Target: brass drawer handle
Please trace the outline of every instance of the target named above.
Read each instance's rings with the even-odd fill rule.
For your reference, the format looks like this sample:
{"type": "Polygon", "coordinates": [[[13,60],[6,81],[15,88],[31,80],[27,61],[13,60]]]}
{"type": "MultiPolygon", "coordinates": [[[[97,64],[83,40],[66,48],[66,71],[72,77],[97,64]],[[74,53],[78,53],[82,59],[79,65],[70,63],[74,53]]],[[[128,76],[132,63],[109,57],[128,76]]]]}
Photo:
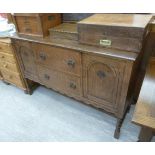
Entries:
{"type": "Polygon", "coordinates": [[[46,74],[45,73],[44,78],[47,80],[51,79],[50,78],[50,76],[46,74]]]}
{"type": "Polygon", "coordinates": [[[48,17],[49,22],[50,21],[55,20],[55,16],[51,15],[49,16],[48,17]]]}
{"type": "Polygon", "coordinates": [[[100,78],[104,78],[106,76],[104,72],[100,70],[98,71],[97,72],[97,76],[100,78]]]}
{"type": "Polygon", "coordinates": [[[70,84],[70,88],[75,89],[76,89],[76,84],[72,82],[70,84]]]}
{"type": "Polygon", "coordinates": [[[44,53],[40,53],[40,57],[42,61],[43,59],[45,62],[46,59],[46,55],[44,53]]]}
{"type": "Polygon", "coordinates": [[[6,64],[2,67],[7,68],[8,65],[6,64]]]}
{"type": "Polygon", "coordinates": [[[1,58],[5,58],[5,56],[1,56],[1,58]]]}
{"type": "Polygon", "coordinates": [[[67,66],[74,67],[75,67],[75,61],[71,59],[69,60],[68,60],[67,64],[69,65],[67,66]]]}

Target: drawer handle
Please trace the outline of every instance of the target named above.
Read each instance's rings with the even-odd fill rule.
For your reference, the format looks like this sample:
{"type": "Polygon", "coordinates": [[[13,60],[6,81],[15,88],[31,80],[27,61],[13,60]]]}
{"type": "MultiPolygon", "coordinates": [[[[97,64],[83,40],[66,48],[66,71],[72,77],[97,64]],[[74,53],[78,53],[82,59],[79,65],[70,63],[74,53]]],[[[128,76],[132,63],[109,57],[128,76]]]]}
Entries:
{"type": "Polygon", "coordinates": [[[7,68],[8,65],[6,64],[5,63],[4,68],[7,68]]]}
{"type": "Polygon", "coordinates": [[[67,64],[69,65],[67,66],[74,67],[75,67],[75,61],[71,59],[69,60],[68,60],[67,64]]]}
{"type": "Polygon", "coordinates": [[[51,21],[55,19],[55,16],[51,15],[49,17],[48,15],[48,20],[51,21]]]}
{"type": "Polygon", "coordinates": [[[45,73],[44,78],[47,80],[51,79],[50,78],[50,76],[46,74],[45,73]]]}
{"type": "Polygon", "coordinates": [[[40,53],[40,56],[41,60],[46,60],[46,55],[42,53],[40,53]]]}
{"type": "Polygon", "coordinates": [[[70,88],[75,89],[76,89],[76,87],[75,83],[71,82],[70,84],[70,88]]]}
{"type": "Polygon", "coordinates": [[[5,58],[5,56],[1,56],[1,58],[5,58]]]}
{"type": "Polygon", "coordinates": [[[97,72],[97,76],[100,78],[104,78],[106,76],[104,72],[100,70],[98,71],[97,72]]]}

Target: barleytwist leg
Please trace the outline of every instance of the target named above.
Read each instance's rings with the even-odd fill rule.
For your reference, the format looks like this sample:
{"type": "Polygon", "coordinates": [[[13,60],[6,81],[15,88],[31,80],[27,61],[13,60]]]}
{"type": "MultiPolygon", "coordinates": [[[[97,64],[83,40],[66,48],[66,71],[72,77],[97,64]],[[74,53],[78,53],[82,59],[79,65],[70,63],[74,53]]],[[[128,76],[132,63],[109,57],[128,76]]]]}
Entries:
{"type": "Polygon", "coordinates": [[[118,117],[116,127],[115,131],[114,136],[116,139],[119,139],[120,133],[120,129],[122,125],[123,119],[119,119],[118,117]]]}

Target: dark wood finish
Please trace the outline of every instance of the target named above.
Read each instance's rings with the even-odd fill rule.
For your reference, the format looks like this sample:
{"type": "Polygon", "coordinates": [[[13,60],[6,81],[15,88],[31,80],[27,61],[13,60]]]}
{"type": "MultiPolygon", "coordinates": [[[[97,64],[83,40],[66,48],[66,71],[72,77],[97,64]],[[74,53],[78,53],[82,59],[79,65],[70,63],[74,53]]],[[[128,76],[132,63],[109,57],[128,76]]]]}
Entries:
{"type": "Polygon", "coordinates": [[[132,120],[132,122],[137,124],[141,126],[142,126],[141,132],[139,136],[139,140],[142,141],[150,141],[152,136],[153,136],[153,131],[155,131],[155,58],[151,58],[147,67],[147,70],[143,83],[140,93],[135,110],[132,120]]]}
{"type": "Polygon", "coordinates": [[[49,68],[56,69],[60,71],[70,73],[75,75],[80,76],[81,72],[81,54],[79,52],[69,49],[60,48],[56,47],[52,47],[47,45],[41,44],[33,43],[33,51],[35,51],[36,58],[36,62],[45,66],[49,68]]]}
{"type": "MultiPolygon", "coordinates": [[[[63,94],[67,95],[83,102],[105,110],[123,121],[125,111],[128,106],[131,102],[127,102],[128,90],[130,83],[131,76],[134,63],[132,63],[136,60],[137,54],[133,53],[129,53],[121,51],[114,51],[109,49],[104,50],[100,48],[96,47],[92,47],[78,44],[76,41],[59,39],[53,40],[50,41],[50,38],[40,39],[35,39],[23,38],[14,36],[13,40],[16,50],[16,52],[20,60],[24,75],[27,78],[44,85],[49,88],[51,88],[63,94]],[[25,55],[19,50],[24,44],[31,55],[30,58],[32,60],[27,59],[25,55]],[[26,66],[27,62],[34,69],[30,68],[31,72],[28,77],[28,72],[26,72],[26,66]]],[[[116,132],[120,132],[121,123],[116,130],[116,132]]]]}
{"type": "Polygon", "coordinates": [[[31,42],[14,40],[13,43],[15,46],[17,56],[21,55],[20,56],[20,62],[22,66],[22,70],[25,78],[28,78],[32,80],[38,81],[37,73],[36,64],[35,66],[34,52],[32,48],[32,44],[31,42]]]}
{"type": "Polygon", "coordinates": [[[149,24],[149,26],[150,32],[149,30],[148,34],[144,40],[143,44],[143,48],[141,54],[139,56],[139,65],[137,65],[138,69],[137,70],[137,78],[135,88],[134,99],[136,103],[139,95],[143,80],[144,80],[144,78],[146,71],[147,66],[149,62],[149,60],[151,56],[155,57],[155,42],[154,44],[155,40],[155,19],[153,18],[149,24]]]}
{"type": "Polygon", "coordinates": [[[56,70],[47,69],[46,67],[42,67],[41,65],[38,65],[38,74],[40,83],[48,87],[63,93],[64,94],[68,95],[72,97],[73,96],[81,96],[82,92],[81,88],[81,81],[79,77],[74,76],[60,72],[56,70]]]}
{"type": "Polygon", "coordinates": [[[121,14],[95,14],[79,22],[78,25],[79,42],[85,44],[102,46],[107,48],[111,48],[135,52],[139,52],[141,51],[143,38],[145,35],[145,30],[149,21],[151,20],[152,16],[153,15],[149,15],[121,14]]]}
{"type": "Polygon", "coordinates": [[[55,13],[38,14],[34,13],[35,14],[31,14],[23,13],[25,14],[18,13],[20,14],[15,13],[17,14],[14,14],[14,19],[17,31],[20,35],[26,35],[42,37],[47,36],[49,34],[48,29],[60,24],[61,22],[61,14],[55,13]]]}
{"type": "MultiPolygon", "coordinates": [[[[74,98],[85,103],[104,110],[110,113],[117,118],[117,123],[114,137],[119,139],[120,129],[128,109],[133,101],[134,91],[138,66],[141,59],[141,48],[134,48],[140,45],[135,42],[136,39],[142,43],[145,34],[147,27],[147,23],[151,17],[147,15],[143,16],[141,15],[137,16],[131,15],[120,15],[122,18],[117,19],[120,23],[114,24],[111,17],[108,22],[111,24],[112,31],[106,27],[107,32],[114,35],[120,42],[121,38],[127,38],[132,41],[129,44],[123,45],[119,44],[121,48],[115,49],[111,46],[110,48],[106,48],[81,44],[76,40],[70,38],[70,33],[72,32],[72,28],[70,29],[68,25],[61,25],[51,30],[53,31],[55,36],[42,38],[32,37],[22,37],[15,34],[12,38],[21,67],[26,78],[44,85],[49,88],[51,88],[61,93],[74,98]],[[135,46],[131,45],[132,42],[136,43],[135,46]],[[146,18],[139,21],[140,17],[146,18]],[[128,53],[127,49],[133,50],[128,53]],[[119,31],[115,31],[120,27],[119,31]],[[21,50],[24,46],[25,50],[21,50]],[[24,52],[29,53],[25,55],[24,52]],[[133,18],[136,20],[133,22],[133,18]],[[29,63],[31,67],[28,67],[29,63]],[[128,27],[130,27],[128,32],[128,27]],[[28,55],[28,58],[25,56],[28,55]],[[124,49],[126,50],[119,50],[124,49]]],[[[91,33],[96,35],[93,30],[84,35],[91,35],[91,33]]],[[[89,21],[86,25],[90,26],[89,21]]],[[[116,15],[115,18],[120,16],[116,15]]]]}
{"type": "Polygon", "coordinates": [[[50,37],[52,38],[65,39],[74,40],[78,40],[77,24],[69,23],[64,23],[60,25],[53,28],[49,29],[50,33],[50,37]]]}
{"type": "Polygon", "coordinates": [[[121,101],[117,99],[120,98],[120,93],[123,80],[123,76],[125,67],[125,63],[120,61],[119,63],[117,60],[116,60],[94,56],[93,54],[92,56],[90,55],[84,54],[83,57],[83,78],[84,92],[84,96],[90,100],[92,100],[98,103],[100,106],[103,105],[110,109],[111,112],[115,112],[117,108],[117,104],[121,101]],[[110,80],[110,84],[109,82],[110,80]]]}
{"type": "Polygon", "coordinates": [[[92,13],[64,13],[62,14],[63,22],[76,22],[88,17],[94,14],[92,13]]]}

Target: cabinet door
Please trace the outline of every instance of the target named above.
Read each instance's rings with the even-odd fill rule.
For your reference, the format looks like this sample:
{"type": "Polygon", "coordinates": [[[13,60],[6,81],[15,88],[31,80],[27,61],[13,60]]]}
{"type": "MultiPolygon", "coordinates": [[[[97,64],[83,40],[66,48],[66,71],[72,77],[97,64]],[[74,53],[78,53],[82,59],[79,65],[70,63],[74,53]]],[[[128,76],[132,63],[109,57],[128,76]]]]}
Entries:
{"type": "Polygon", "coordinates": [[[32,49],[31,44],[30,42],[22,41],[17,41],[15,42],[14,42],[16,49],[16,51],[19,55],[22,67],[24,74],[24,76],[27,78],[31,78],[29,79],[35,80],[37,76],[36,69],[36,67],[34,59],[34,51],[32,49]]]}
{"type": "Polygon", "coordinates": [[[121,82],[123,78],[123,75],[124,63],[111,59],[95,56],[88,55],[84,54],[83,57],[83,78],[84,92],[84,96],[90,100],[95,102],[96,103],[98,107],[103,108],[105,107],[111,111],[114,111],[117,103],[117,98],[119,95],[119,91],[121,86],[121,82]]]}

